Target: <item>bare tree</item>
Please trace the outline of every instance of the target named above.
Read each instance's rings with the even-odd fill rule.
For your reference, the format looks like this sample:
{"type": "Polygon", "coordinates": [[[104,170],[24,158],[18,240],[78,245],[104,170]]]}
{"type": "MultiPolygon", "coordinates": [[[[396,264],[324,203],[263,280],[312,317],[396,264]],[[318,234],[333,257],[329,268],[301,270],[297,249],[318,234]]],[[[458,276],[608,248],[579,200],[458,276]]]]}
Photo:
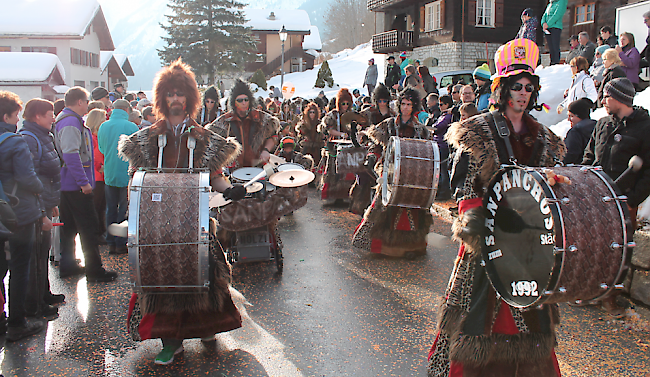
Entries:
{"type": "Polygon", "coordinates": [[[332,0],[325,15],[325,22],[327,26],[325,46],[326,51],[336,52],[346,48],[352,48],[362,43],[368,42],[372,37],[374,30],[374,14],[367,9],[367,2],[362,0],[332,0]]]}

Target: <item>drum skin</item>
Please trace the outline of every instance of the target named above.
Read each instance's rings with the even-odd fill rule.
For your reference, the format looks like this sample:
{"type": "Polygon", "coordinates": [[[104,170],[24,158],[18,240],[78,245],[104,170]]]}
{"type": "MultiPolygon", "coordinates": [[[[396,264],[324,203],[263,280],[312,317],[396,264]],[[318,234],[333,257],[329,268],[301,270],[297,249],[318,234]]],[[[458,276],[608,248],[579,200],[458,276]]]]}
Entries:
{"type": "Polygon", "coordinates": [[[336,160],[336,174],[346,174],[350,173],[355,174],[366,172],[364,165],[365,157],[367,153],[367,149],[362,147],[352,147],[352,145],[339,145],[336,160]]]}
{"type": "Polygon", "coordinates": [[[620,196],[620,192],[611,179],[600,169],[591,167],[569,166],[551,168],[555,174],[566,176],[571,180],[571,184],[550,185],[542,168],[506,167],[499,171],[488,187],[484,202],[487,211],[485,239],[483,257],[490,280],[496,291],[511,305],[522,308],[545,303],[572,302],[582,302],[601,299],[622,281],[627,261],[629,234],[629,213],[624,201],[606,199],[620,196]],[[513,173],[518,170],[522,181],[513,179],[513,173]],[[523,187],[527,181],[528,191],[523,187]]]}
{"type": "Polygon", "coordinates": [[[383,196],[382,201],[385,206],[396,206],[408,208],[429,208],[432,204],[436,194],[440,170],[440,156],[437,143],[433,141],[418,139],[399,138],[392,136],[384,157],[383,179],[382,190],[383,196]]]}
{"type": "Polygon", "coordinates": [[[207,196],[207,174],[163,173],[136,172],[131,188],[129,207],[129,231],[130,241],[129,256],[132,272],[132,282],[137,291],[167,293],[171,291],[187,292],[207,289],[208,270],[207,251],[208,233],[207,219],[199,213],[204,201],[201,196],[204,192],[207,196]]]}

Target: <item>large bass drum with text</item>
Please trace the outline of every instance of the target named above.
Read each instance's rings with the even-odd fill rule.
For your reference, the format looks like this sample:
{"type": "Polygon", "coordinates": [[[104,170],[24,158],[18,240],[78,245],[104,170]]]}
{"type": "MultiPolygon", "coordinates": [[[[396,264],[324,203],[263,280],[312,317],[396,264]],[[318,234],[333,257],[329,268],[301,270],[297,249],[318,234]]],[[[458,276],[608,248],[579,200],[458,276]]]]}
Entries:
{"type": "Polygon", "coordinates": [[[195,173],[167,173],[154,171],[141,170],[135,172],[130,188],[128,234],[131,283],[135,292],[160,293],[198,292],[209,290],[209,175],[208,171],[195,173]]]}
{"type": "Polygon", "coordinates": [[[562,183],[550,186],[543,168],[524,168],[516,166],[502,167],[490,183],[483,200],[486,213],[483,259],[489,278],[494,288],[507,303],[515,307],[524,308],[548,303],[569,302],[583,303],[604,298],[614,289],[620,288],[633,246],[629,212],[624,197],[611,179],[600,168],[587,166],[553,167],[553,173],[570,178],[571,184],[562,183]]]}
{"type": "Polygon", "coordinates": [[[437,142],[428,140],[403,138],[392,136],[384,153],[383,160],[382,187],[382,205],[387,206],[395,206],[409,208],[422,208],[427,209],[432,205],[436,195],[440,172],[440,154],[437,142]]]}

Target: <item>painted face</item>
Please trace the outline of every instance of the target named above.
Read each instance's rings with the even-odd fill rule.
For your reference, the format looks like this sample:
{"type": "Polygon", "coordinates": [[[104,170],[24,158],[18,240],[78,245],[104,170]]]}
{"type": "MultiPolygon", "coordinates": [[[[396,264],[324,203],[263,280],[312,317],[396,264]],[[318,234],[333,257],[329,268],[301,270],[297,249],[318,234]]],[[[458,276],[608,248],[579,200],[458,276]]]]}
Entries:
{"type": "Polygon", "coordinates": [[[19,118],[18,113],[19,115],[20,110],[17,110],[16,112],[6,115],[5,113],[4,117],[4,121],[9,124],[14,125],[15,125],[19,122],[19,118]]]}
{"type": "Polygon", "coordinates": [[[55,120],[54,112],[55,111],[51,110],[42,115],[37,115],[35,121],[35,123],[42,127],[46,129],[51,129],[52,125],[52,124],[55,120]]]}
{"type": "Polygon", "coordinates": [[[250,105],[248,96],[244,94],[240,94],[242,95],[237,96],[235,100],[235,106],[237,111],[241,112],[245,112],[249,110],[250,105]]]}
{"type": "Polygon", "coordinates": [[[400,109],[401,113],[406,119],[410,118],[411,114],[412,114],[413,106],[412,101],[411,101],[407,99],[403,99],[400,103],[400,109]]]}
{"type": "Polygon", "coordinates": [[[176,116],[183,115],[186,108],[186,97],[184,93],[178,90],[174,90],[166,93],[166,102],[170,112],[170,114],[176,116]]]}
{"type": "Polygon", "coordinates": [[[508,101],[508,105],[516,112],[524,112],[528,106],[534,87],[531,81],[526,77],[522,77],[510,86],[509,92],[510,90],[510,98],[508,101]]]}

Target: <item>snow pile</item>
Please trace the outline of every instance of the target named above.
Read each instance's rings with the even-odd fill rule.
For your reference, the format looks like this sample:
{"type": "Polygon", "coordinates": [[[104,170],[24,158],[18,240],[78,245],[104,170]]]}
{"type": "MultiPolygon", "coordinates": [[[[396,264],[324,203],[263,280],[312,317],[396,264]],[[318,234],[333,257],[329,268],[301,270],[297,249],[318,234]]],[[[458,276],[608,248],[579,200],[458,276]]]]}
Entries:
{"type": "Polygon", "coordinates": [[[57,55],[46,53],[24,52],[0,52],[0,82],[42,82],[47,80],[52,73],[54,69],[58,68],[63,80],[65,80],[65,71],[62,64],[57,55]]]}

